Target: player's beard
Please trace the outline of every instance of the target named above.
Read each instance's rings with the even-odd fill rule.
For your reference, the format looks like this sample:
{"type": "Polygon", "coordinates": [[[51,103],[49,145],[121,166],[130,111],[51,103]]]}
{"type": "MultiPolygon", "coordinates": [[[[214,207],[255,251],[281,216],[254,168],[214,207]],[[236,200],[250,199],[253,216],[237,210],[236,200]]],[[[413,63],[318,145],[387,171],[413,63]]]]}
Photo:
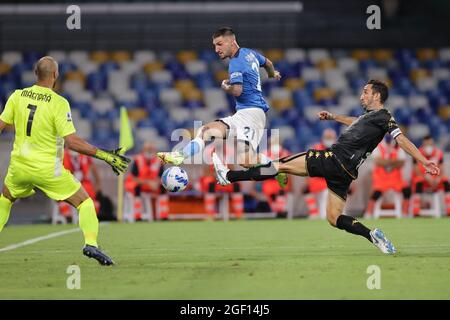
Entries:
{"type": "Polygon", "coordinates": [[[366,103],[361,103],[362,107],[366,112],[370,110],[369,106],[371,105],[370,101],[369,101],[365,104],[366,103]]]}

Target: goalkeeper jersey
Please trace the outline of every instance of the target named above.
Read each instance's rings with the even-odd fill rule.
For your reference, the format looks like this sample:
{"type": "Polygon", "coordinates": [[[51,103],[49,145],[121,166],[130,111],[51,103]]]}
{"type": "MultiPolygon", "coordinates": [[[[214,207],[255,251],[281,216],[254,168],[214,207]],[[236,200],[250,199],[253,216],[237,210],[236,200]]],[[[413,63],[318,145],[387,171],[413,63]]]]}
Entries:
{"type": "Polygon", "coordinates": [[[38,171],[43,170],[43,174],[48,172],[48,170],[54,170],[56,177],[63,167],[62,165],[64,145],[64,137],[76,131],[73,125],[69,103],[65,98],[59,95],[49,88],[36,85],[31,87],[17,90],[10,96],[0,117],[2,121],[15,127],[15,139],[12,153],[11,154],[11,163],[19,163],[25,165],[27,170],[38,171]]]}

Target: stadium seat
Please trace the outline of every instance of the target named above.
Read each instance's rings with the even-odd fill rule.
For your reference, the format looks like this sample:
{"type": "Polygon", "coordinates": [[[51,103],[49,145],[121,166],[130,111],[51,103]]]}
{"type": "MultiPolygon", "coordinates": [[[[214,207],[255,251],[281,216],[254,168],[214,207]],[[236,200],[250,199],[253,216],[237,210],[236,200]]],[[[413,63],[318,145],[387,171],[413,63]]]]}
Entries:
{"type": "MultiPolygon", "coordinates": [[[[309,49],[290,48],[283,51],[275,48],[264,52],[282,74],[282,81],[267,79],[266,73],[262,72],[262,86],[265,96],[273,109],[269,114],[268,127],[281,128],[286,134],[288,144],[293,151],[304,147],[309,143],[308,139],[319,139],[323,124],[317,125],[317,112],[323,109],[336,113],[358,116],[363,112],[359,99],[362,88],[369,78],[383,79],[390,87],[390,96],[386,105],[403,129],[417,142],[427,132],[439,139],[450,129],[450,48],[397,49],[354,50],[338,49],[309,49]],[[306,120],[301,136],[296,143],[292,134],[306,120]]],[[[213,50],[171,52],[165,51],[158,53],[146,50],[136,52],[118,51],[95,51],[91,53],[84,51],[48,51],[60,62],[61,92],[71,103],[74,120],[83,127],[101,120],[105,129],[104,133],[94,135],[101,143],[109,144],[118,132],[117,121],[119,107],[123,105],[133,114],[139,128],[153,128],[156,138],[164,141],[172,128],[182,125],[192,126],[195,119],[205,123],[220,117],[232,114],[236,100],[220,88],[221,81],[228,78],[228,62],[220,60],[213,50]],[[110,128],[105,124],[110,121],[110,128]]],[[[24,53],[9,51],[1,54],[0,73],[0,103],[5,103],[7,98],[16,87],[34,84],[33,64],[41,55],[35,52],[24,53]]],[[[92,130],[85,134],[91,137],[92,130]]]]}
{"type": "Polygon", "coordinates": [[[92,104],[92,103],[94,100],[94,96],[92,92],[87,90],[83,90],[79,92],[78,92],[71,97],[71,102],[78,102],[92,104]]]}
{"type": "Polygon", "coordinates": [[[161,103],[165,108],[169,108],[176,107],[181,105],[183,100],[181,94],[178,90],[174,89],[164,89],[160,91],[159,99],[161,103]]]}
{"type": "Polygon", "coordinates": [[[83,83],[78,80],[67,80],[63,83],[63,87],[64,92],[66,92],[72,95],[73,96],[83,91],[84,89],[83,83]]]}
{"type": "Polygon", "coordinates": [[[6,51],[5,53],[4,51],[1,57],[2,62],[3,62],[11,66],[22,62],[22,55],[20,52],[14,51],[6,51]]]}
{"type": "Polygon", "coordinates": [[[332,69],[326,70],[324,73],[324,78],[326,86],[337,91],[344,91],[350,88],[344,74],[340,69],[334,68],[332,69]]]}
{"type": "Polygon", "coordinates": [[[292,48],[285,50],[285,59],[288,63],[293,64],[306,60],[306,53],[304,49],[292,48]]]}
{"type": "Polygon", "coordinates": [[[402,194],[398,192],[393,192],[390,190],[387,192],[375,202],[373,217],[377,219],[384,216],[393,216],[397,218],[402,218],[402,194]],[[389,196],[392,198],[393,208],[387,208],[382,204],[385,202],[385,198],[388,198],[389,196]]]}
{"type": "Polygon", "coordinates": [[[114,103],[113,99],[104,97],[103,98],[99,98],[92,101],[92,107],[96,112],[101,114],[105,114],[112,111],[114,108],[114,103]]]}
{"type": "Polygon", "coordinates": [[[367,60],[371,58],[371,53],[369,50],[363,49],[356,49],[351,52],[351,57],[359,61],[367,60]]]}
{"type": "Polygon", "coordinates": [[[97,50],[90,53],[89,58],[93,61],[102,64],[102,63],[106,63],[109,59],[110,58],[110,54],[108,52],[104,51],[97,50]]]}
{"type": "Polygon", "coordinates": [[[32,71],[25,71],[27,72],[23,72],[21,76],[21,86],[24,87],[28,87],[33,85],[36,79],[35,73],[32,71]]]}
{"type": "Polygon", "coordinates": [[[302,76],[302,78],[305,82],[316,81],[320,81],[322,78],[321,72],[318,70],[312,67],[307,67],[303,68],[301,76],[302,76]]]}
{"type": "Polygon", "coordinates": [[[386,49],[377,49],[373,51],[373,57],[376,61],[381,62],[385,62],[389,61],[393,58],[394,54],[392,50],[386,49]]]}
{"type": "Polygon", "coordinates": [[[342,71],[347,74],[352,74],[356,73],[359,69],[358,68],[358,61],[350,57],[342,57],[337,60],[337,67],[342,71]]]}
{"type": "Polygon", "coordinates": [[[322,60],[330,58],[330,56],[328,50],[319,48],[314,48],[316,49],[312,49],[308,50],[308,58],[313,64],[317,64],[320,60],[322,60]]]}
{"type": "Polygon", "coordinates": [[[123,51],[118,51],[112,52],[111,56],[111,60],[119,64],[121,64],[125,62],[130,61],[132,56],[130,52],[122,50],[123,51]]]}
{"type": "Polygon", "coordinates": [[[134,52],[133,60],[141,67],[156,60],[156,55],[153,51],[147,50],[139,50],[134,52]]]}

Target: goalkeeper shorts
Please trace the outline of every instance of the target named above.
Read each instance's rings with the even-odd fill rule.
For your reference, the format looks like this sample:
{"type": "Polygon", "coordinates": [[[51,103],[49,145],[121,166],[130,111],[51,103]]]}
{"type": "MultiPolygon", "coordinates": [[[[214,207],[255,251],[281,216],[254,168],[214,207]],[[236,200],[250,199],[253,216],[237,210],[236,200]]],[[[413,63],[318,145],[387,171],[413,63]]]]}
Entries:
{"type": "Polygon", "coordinates": [[[80,189],[81,184],[72,174],[69,170],[62,168],[60,175],[56,176],[52,173],[47,175],[45,171],[39,173],[39,174],[30,172],[27,168],[19,163],[11,162],[5,180],[5,184],[13,198],[23,198],[31,196],[35,193],[34,189],[37,188],[44,192],[48,197],[56,201],[60,201],[68,199],[80,189]]]}

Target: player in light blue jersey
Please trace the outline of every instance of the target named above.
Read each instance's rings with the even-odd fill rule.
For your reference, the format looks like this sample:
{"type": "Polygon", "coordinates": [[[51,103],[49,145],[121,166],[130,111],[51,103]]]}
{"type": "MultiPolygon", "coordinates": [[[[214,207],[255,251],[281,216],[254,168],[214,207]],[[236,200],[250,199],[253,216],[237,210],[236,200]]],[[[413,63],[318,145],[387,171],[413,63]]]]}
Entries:
{"type": "MultiPolygon", "coordinates": [[[[270,78],[281,79],[280,73],[276,71],[272,62],[267,58],[255,51],[247,48],[240,48],[236,40],[235,34],[231,28],[225,27],[217,30],[213,35],[213,44],[216,52],[222,60],[229,58],[229,79],[223,80],[221,87],[228,93],[234,96],[236,100],[236,112],[231,116],[216,120],[201,127],[195,139],[191,140],[183,150],[171,152],[159,152],[158,156],[162,161],[176,165],[180,165],[185,159],[203,151],[206,141],[210,141],[212,137],[225,139],[231,131],[237,138],[237,161],[239,165],[247,168],[257,165],[271,166],[271,160],[256,151],[264,133],[266,122],[266,112],[270,109],[262,94],[260,68],[264,68],[270,78]]],[[[276,177],[283,187],[286,183],[286,174],[276,177]]],[[[223,180],[221,172],[216,170],[217,178],[223,180]]],[[[218,156],[213,152],[213,161],[218,156]]]]}

